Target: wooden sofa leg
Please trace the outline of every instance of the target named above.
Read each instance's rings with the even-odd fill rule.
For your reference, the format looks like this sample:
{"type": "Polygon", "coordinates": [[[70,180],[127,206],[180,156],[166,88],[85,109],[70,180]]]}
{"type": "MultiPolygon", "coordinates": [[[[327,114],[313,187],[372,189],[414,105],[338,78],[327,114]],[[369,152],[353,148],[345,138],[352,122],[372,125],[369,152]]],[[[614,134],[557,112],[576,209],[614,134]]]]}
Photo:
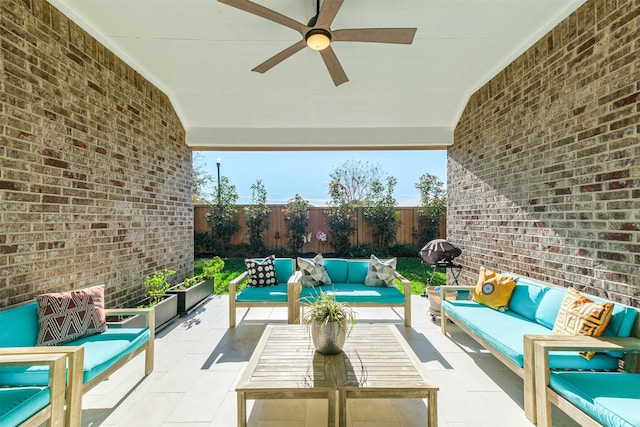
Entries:
{"type": "Polygon", "coordinates": [[[536,423],[536,394],[534,374],[534,349],[535,337],[533,336],[525,335],[523,347],[524,353],[524,358],[523,362],[524,366],[524,405],[525,415],[529,421],[535,425],[536,423]]]}
{"type": "Polygon", "coordinates": [[[236,310],[235,299],[233,295],[229,294],[229,328],[235,328],[236,324],[236,310]]]}

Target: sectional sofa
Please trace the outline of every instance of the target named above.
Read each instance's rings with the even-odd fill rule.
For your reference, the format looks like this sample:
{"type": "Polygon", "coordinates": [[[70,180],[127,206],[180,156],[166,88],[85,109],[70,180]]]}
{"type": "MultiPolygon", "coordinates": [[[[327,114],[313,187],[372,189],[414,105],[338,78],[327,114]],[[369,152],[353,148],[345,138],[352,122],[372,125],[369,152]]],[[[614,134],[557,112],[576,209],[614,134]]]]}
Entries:
{"type": "MultiPolygon", "coordinates": [[[[448,289],[467,289],[472,290],[477,287],[441,286],[442,316],[441,326],[443,335],[447,333],[447,319],[453,322],[482,345],[509,368],[524,379],[525,413],[531,422],[536,422],[536,401],[534,371],[534,343],[538,340],[567,340],[567,336],[551,336],[552,330],[567,288],[561,287],[513,274],[516,284],[509,300],[507,309],[503,311],[496,310],[472,300],[446,300],[443,293],[448,289]]],[[[553,351],[547,359],[551,369],[588,370],[609,371],[617,369],[623,354],[619,352],[598,352],[588,361],[577,351],[553,351]]],[[[638,309],[615,302],[608,325],[604,331],[603,337],[629,337],[636,331],[635,326],[638,319],[638,309]]],[[[604,299],[584,294],[595,301],[607,301],[604,299]]]]}

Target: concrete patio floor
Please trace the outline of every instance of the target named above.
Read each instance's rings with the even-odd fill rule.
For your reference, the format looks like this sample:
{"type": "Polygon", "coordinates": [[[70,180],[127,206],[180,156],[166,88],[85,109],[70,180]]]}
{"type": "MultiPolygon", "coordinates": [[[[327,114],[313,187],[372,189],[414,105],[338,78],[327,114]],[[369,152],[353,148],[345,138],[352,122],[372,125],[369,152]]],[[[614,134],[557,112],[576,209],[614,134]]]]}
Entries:
{"type": "MultiPolygon", "coordinates": [[[[267,323],[286,323],[286,308],[266,308],[238,309],[238,326],[234,329],[228,329],[228,295],[212,297],[188,316],[178,319],[156,336],[155,370],[149,377],[143,378],[144,363],[142,354],[83,397],[82,426],[152,426],[233,427],[237,425],[235,385],[267,323]]],[[[438,319],[433,323],[428,312],[428,299],[413,295],[412,328],[404,328],[401,309],[381,308],[357,308],[357,323],[385,322],[396,325],[440,389],[438,396],[439,425],[443,427],[532,427],[523,414],[523,381],[454,325],[449,328],[453,338],[442,336],[438,319]]],[[[418,399],[386,400],[359,399],[348,402],[348,422],[350,427],[403,427],[426,426],[426,402],[418,399]]],[[[250,427],[318,427],[327,425],[327,402],[323,400],[270,400],[266,401],[249,401],[247,409],[250,427]]],[[[554,426],[578,426],[554,407],[554,426]]]]}

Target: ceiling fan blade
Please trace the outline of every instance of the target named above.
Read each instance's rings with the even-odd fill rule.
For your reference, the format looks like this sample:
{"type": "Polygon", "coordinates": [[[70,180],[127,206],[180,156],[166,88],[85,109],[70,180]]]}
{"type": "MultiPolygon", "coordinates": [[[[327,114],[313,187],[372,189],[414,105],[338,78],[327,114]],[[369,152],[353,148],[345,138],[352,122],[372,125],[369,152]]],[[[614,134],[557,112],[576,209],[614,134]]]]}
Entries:
{"type": "Polygon", "coordinates": [[[301,40],[280,52],[254,68],[251,70],[260,73],[264,73],[291,56],[306,47],[306,43],[305,40],[301,40]]]}
{"type": "Polygon", "coordinates": [[[242,10],[293,29],[297,31],[304,36],[309,29],[307,26],[286,16],[248,0],[218,0],[219,2],[242,10]]]}
{"type": "Polygon", "coordinates": [[[324,0],[320,9],[317,20],[315,26],[328,29],[332,23],[340,8],[342,6],[343,0],[324,0]]]}
{"type": "Polygon", "coordinates": [[[381,43],[408,44],[412,44],[417,28],[367,28],[365,29],[344,29],[332,31],[332,41],[370,42],[381,43]]]}
{"type": "Polygon", "coordinates": [[[319,51],[324,62],[331,76],[335,86],[339,86],[339,85],[348,81],[346,74],[332,48],[329,45],[326,49],[319,51]]]}

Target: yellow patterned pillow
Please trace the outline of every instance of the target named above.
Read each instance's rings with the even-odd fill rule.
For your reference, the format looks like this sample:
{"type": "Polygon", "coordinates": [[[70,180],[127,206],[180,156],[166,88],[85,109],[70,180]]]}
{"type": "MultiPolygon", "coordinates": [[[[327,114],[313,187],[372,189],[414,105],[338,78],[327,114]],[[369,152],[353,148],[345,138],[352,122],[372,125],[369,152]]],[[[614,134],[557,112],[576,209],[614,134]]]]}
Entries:
{"type": "Polygon", "coordinates": [[[515,286],[515,282],[512,277],[496,273],[491,270],[483,267],[479,272],[479,276],[476,288],[472,292],[474,301],[494,309],[504,311],[507,307],[515,286]]]}
{"type": "MultiPolygon", "coordinates": [[[[613,303],[605,302],[596,302],[588,298],[572,287],[569,287],[561,303],[559,311],[554,324],[552,335],[576,336],[581,335],[592,336],[596,337],[602,335],[610,320],[613,307],[613,303]]],[[[580,352],[581,356],[590,361],[595,352],[580,352]]]]}

